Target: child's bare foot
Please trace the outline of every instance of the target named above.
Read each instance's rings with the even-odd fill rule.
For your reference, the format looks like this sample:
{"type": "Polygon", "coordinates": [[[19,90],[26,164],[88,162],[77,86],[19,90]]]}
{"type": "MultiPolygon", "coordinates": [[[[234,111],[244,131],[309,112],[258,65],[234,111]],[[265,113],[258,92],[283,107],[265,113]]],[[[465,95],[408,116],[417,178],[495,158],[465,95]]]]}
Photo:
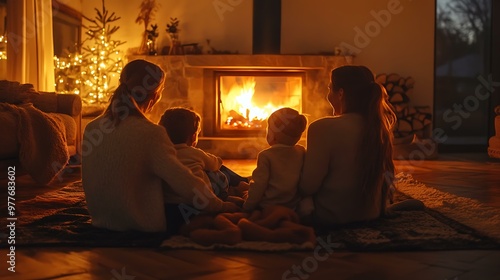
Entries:
{"type": "Polygon", "coordinates": [[[214,244],[224,244],[233,245],[242,241],[242,234],[240,228],[235,225],[228,219],[222,215],[217,215],[213,220],[213,229],[199,229],[195,230],[190,234],[190,238],[197,243],[207,246],[214,244]]]}
{"type": "Polygon", "coordinates": [[[280,223],[280,228],[289,228],[297,230],[295,232],[298,236],[298,240],[302,240],[301,244],[302,243],[307,242],[311,242],[312,244],[316,244],[316,235],[314,230],[312,227],[306,226],[292,222],[288,221],[284,221],[280,223]]]}
{"type": "Polygon", "coordinates": [[[262,218],[255,220],[255,223],[268,228],[274,228],[279,226],[282,221],[290,221],[295,223],[299,223],[300,219],[294,210],[283,206],[274,205],[270,205],[263,208],[262,213],[262,218]]]}
{"type": "Polygon", "coordinates": [[[249,214],[244,212],[237,212],[233,213],[224,213],[218,214],[226,218],[232,222],[232,223],[236,225],[239,221],[240,219],[244,218],[248,218],[249,216],[249,214]]]}
{"type": "MultiPolygon", "coordinates": [[[[189,236],[191,232],[197,229],[205,228],[209,228],[213,225],[214,217],[210,215],[200,215],[194,217],[181,226],[179,230],[179,234],[186,236],[189,236]]],[[[168,223],[167,226],[168,228],[168,223]]]]}
{"type": "Polygon", "coordinates": [[[295,226],[290,226],[288,225],[274,229],[270,229],[266,228],[246,219],[241,219],[238,224],[238,227],[241,229],[243,238],[244,240],[255,241],[263,241],[280,243],[283,242],[301,244],[308,241],[315,242],[314,230],[311,228],[299,225],[295,226]]]}
{"type": "Polygon", "coordinates": [[[254,222],[257,220],[261,219],[262,217],[262,211],[260,210],[253,210],[249,215],[249,216],[248,220],[254,222]]]}
{"type": "Polygon", "coordinates": [[[247,219],[243,218],[238,222],[237,226],[241,229],[242,233],[242,236],[244,240],[255,241],[266,241],[273,242],[275,239],[272,230],[268,229],[257,224],[247,219]]]}

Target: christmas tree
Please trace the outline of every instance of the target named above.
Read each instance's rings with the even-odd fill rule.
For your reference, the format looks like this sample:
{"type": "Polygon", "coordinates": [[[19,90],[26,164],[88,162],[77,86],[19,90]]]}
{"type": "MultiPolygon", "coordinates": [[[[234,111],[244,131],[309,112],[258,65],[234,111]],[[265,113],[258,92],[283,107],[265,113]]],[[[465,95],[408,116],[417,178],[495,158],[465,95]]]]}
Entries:
{"type": "Polygon", "coordinates": [[[111,26],[110,24],[120,19],[120,17],[116,17],[114,13],[109,14],[109,12],[105,7],[104,0],[102,2],[102,11],[95,9],[97,14],[94,20],[84,16],[82,17],[91,23],[87,26],[83,25],[87,37],[81,44],[76,46],[76,49],[81,51],[71,52],[65,57],[54,57],[55,71],[55,80],[56,91],[62,93],[79,94],[85,104],[96,104],[107,103],[114,89],[111,85],[120,73],[123,67],[122,55],[118,47],[126,42],[111,39],[111,35],[116,32],[119,28],[118,26],[111,26]]]}
{"type": "Polygon", "coordinates": [[[119,52],[118,47],[126,42],[111,39],[112,35],[119,29],[119,26],[111,26],[112,23],[120,19],[114,12],[110,13],[105,6],[104,0],[102,0],[102,10],[95,9],[97,14],[94,19],[83,16],[83,18],[90,22],[89,26],[85,26],[87,38],[82,42],[81,75],[83,86],[81,93],[82,101],[89,103],[106,103],[114,90],[114,88],[111,84],[113,80],[118,78],[123,66],[122,56],[120,50],[119,52]]]}

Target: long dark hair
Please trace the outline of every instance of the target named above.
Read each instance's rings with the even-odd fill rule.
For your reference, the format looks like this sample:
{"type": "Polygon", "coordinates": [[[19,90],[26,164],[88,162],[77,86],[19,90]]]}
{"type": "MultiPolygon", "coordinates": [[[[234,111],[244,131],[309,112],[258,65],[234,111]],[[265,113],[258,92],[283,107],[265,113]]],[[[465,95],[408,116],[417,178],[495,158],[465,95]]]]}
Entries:
{"type": "Polygon", "coordinates": [[[131,115],[139,116],[146,118],[143,113],[150,102],[151,101],[155,102],[160,98],[165,78],[165,73],[158,65],[142,60],[133,60],[126,65],[123,69],[120,76],[120,83],[111,98],[110,103],[103,114],[110,119],[115,126],[119,125],[120,121],[131,115]]]}
{"type": "Polygon", "coordinates": [[[383,86],[375,82],[373,73],[366,66],[343,66],[333,70],[331,74],[332,87],[336,91],[343,88],[343,104],[342,113],[356,113],[362,115],[365,124],[363,130],[364,135],[359,148],[357,156],[362,164],[362,187],[365,195],[366,201],[372,200],[375,195],[380,192],[382,194],[381,209],[383,215],[385,212],[386,201],[388,194],[388,189],[393,182],[395,169],[392,157],[393,153],[392,146],[393,138],[392,127],[396,121],[396,116],[388,100],[387,92],[383,86]]]}

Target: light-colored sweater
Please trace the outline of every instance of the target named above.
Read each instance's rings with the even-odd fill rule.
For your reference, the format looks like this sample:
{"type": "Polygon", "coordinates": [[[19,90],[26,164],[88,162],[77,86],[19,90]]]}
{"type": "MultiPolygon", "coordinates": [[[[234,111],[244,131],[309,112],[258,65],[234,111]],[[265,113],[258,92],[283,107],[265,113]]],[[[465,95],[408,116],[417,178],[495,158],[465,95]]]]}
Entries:
{"type": "Polygon", "coordinates": [[[310,124],[307,136],[307,152],[300,184],[300,188],[304,195],[313,195],[315,207],[313,214],[318,223],[328,225],[340,224],[373,219],[378,217],[380,213],[381,194],[377,194],[370,203],[364,203],[361,181],[361,163],[357,156],[364,128],[362,116],[355,114],[345,114],[338,117],[329,117],[320,119],[310,124]]]}
{"type": "Polygon", "coordinates": [[[258,155],[256,169],[253,171],[247,199],[243,206],[244,210],[250,211],[259,206],[262,207],[269,205],[280,205],[295,209],[300,198],[298,195],[298,184],[304,160],[305,148],[299,145],[292,146],[276,144],[262,151],[258,155]]]}
{"type": "Polygon", "coordinates": [[[158,232],[165,231],[167,227],[164,209],[164,203],[184,203],[203,210],[212,211],[220,211],[223,202],[215,196],[209,187],[200,179],[194,176],[190,170],[177,159],[175,150],[164,128],[154,124],[143,118],[132,116],[125,118],[117,127],[113,127],[108,119],[101,116],[88,124],[85,129],[82,147],[82,180],[87,202],[93,225],[100,227],[118,231],[135,230],[147,232],[158,232]],[[165,190],[162,190],[162,180],[166,182],[165,190]],[[164,191],[168,200],[164,200],[164,191]]]}
{"type": "Polygon", "coordinates": [[[184,144],[175,144],[174,146],[177,152],[177,156],[180,161],[192,171],[194,175],[204,180],[207,185],[211,185],[210,180],[206,172],[207,171],[218,171],[222,165],[222,159],[219,157],[212,154],[206,152],[198,148],[184,144]]]}

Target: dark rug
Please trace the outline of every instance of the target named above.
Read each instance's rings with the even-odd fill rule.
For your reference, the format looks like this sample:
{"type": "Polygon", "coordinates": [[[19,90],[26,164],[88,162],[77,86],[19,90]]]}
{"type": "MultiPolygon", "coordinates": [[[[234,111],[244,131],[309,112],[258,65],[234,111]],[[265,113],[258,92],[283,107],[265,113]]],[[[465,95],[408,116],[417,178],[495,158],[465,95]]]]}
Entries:
{"type": "MultiPolygon", "coordinates": [[[[16,222],[16,247],[30,247],[39,246],[52,247],[61,246],[96,247],[158,247],[165,238],[165,234],[136,232],[118,232],[94,227],[91,223],[91,218],[88,212],[81,182],[75,182],[58,190],[50,192],[16,204],[16,214],[18,218],[16,222]]],[[[7,236],[2,235],[0,241],[1,247],[6,246],[7,236]]]]}
{"type": "MultiPolygon", "coordinates": [[[[86,247],[138,247],[191,248],[196,249],[194,245],[181,238],[183,243],[175,243],[176,238],[163,242],[167,237],[162,234],[149,234],[137,232],[116,232],[93,227],[87,210],[81,183],[77,182],[55,191],[44,194],[33,199],[17,203],[16,208],[18,220],[16,221],[15,238],[17,247],[34,247],[38,246],[49,247],[63,246],[86,247]]],[[[318,231],[318,236],[331,243],[335,243],[338,249],[357,251],[387,251],[422,250],[499,249],[500,245],[496,240],[435,211],[430,209],[426,209],[422,211],[399,211],[394,217],[381,219],[363,224],[354,224],[340,228],[318,231]]],[[[0,247],[8,247],[8,234],[2,233],[0,240],[0,247]]],[[[396,200],[402,200],[408,198],[404,193],[397,193],[396,200]]],[[[310,246],[297,246],[290,249],[310,249],[310,246]]],[[[243,247],[233,249],[247,249],[252,250],[251,246],[243,247]]],[[[6,222],[5,218],[2,223],[6,222]]]]}

